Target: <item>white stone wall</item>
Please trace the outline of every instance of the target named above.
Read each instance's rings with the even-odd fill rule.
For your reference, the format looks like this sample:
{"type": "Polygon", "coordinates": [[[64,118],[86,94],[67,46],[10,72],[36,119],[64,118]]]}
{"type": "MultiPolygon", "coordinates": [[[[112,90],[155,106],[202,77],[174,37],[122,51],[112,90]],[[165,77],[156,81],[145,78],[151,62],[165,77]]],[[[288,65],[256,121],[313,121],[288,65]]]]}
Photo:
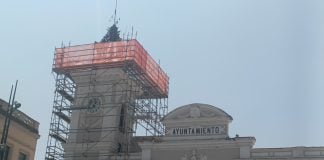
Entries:
{"type": "Polygon", "coordinates": [[[134,112],[126,106],[135,99],[135,95],[130,93],[134,89],[138,89],[136,85],[129,79],[122,69],[118,68],[113,68],[111,69],[104,69],[78,72],[72,73],[72,77],[77,86],[74,107],[80,107],[81,109],[73,110],[72,113],[70,132],[67,144],[64,145],[66,159],[74,160],[87,159],[87,160],[91,159],[95,160],[100,159],[107,159],[108,155],[118,152],[119,144],[124,145],[130,140],[130,134],[127,134],[127,128],[124,133],[120,127],[121,109],[123,106],[125,111],[124,122],[127,127],[133,127],[133,121],[130,117],[134,112]],[[91,107],[97,105],[89,105],[91,100],[96,98],[100,99],[100,107],[91,107]]]}

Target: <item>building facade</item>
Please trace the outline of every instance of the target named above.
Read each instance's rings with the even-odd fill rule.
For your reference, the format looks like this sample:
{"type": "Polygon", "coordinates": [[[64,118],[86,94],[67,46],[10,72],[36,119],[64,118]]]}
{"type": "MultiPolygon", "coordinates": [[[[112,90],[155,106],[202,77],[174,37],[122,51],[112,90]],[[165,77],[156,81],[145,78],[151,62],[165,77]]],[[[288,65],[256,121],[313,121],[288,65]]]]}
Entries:
{"type": "Polygon", "coordinates": [[[219,108],[209,105],[196,103],[180,107],[172,111],[164,117],[163,122],[166,127],[166,134],[162,137],[136,137],[141,150],[141,157],[137,159],[148,160],[215,160],[288,160],[324,160],[324,147],[301,147],[279,148],[255,148],[253,147],[256,141],[255,137],[229,137],[228,133],[229,129],[229,123],[233,120],[231,116],[219,108]]]}
{"type": "MultiPolygon", "coordinates": [[[[38,132],[39,122],[36,121],[22,112],[18,110],[16,110],[13,114],[11,120],[9,131],[8,135],[7,144],[9,147],[7,158],[9,160],[33,160],[34,158],[36,147],[37,141],[40,137],[38,132]]],[[[2,136],[3,127],[8,106],[8,103],[3,100],[0,99],[0,135],[2,136]]]]}

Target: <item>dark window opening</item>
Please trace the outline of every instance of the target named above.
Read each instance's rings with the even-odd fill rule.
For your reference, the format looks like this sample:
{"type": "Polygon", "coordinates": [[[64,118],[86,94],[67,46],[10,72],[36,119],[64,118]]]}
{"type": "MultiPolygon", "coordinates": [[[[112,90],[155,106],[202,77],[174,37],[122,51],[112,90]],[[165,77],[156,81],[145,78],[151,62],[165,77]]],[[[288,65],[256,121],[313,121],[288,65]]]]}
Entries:
{"type": "Polygon", "coordinates": [[[23,153],[20,152],[19,155],[18,160],[27,160],[27,155],[23,153]]]}
{"type": "Polygon", "coordinates": [[[122,144],[120,143],[118,143],[117,153],[121,153],[122,151],[122,144]]]}
{"type": "Polygon", "coordinates": [[[123,105],[120,112],[120,113],[119,128],[120,132],[124,133],[125,131],[125,127],[124,129],[125,123],[125,109],[124,105],[123,105]]]}
{"type": "Polygon", "coordinates": [[[4,157],[4,160],[9,160],[10,148],[9,146],[6,146],[6,148],[4,152],[0,152],[0,157],[4,157]]]}

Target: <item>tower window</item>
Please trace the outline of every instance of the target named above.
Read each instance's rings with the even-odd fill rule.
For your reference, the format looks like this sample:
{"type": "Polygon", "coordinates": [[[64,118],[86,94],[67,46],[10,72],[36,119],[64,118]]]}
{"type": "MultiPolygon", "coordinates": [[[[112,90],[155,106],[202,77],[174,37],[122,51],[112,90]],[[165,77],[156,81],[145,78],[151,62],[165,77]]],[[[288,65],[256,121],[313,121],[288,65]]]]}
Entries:
{"type": "Polygon", "coordinates": [[[124,133],[125,129],[124,131],[125,121],[125,109],[124,104],[121,108],[120,115],[119,126],[119,130],[124,133]]]}
{"type": "Polygon", "coordinates": [[[122,151],[122,144],[120,143],[118,143],[117,153],[121,153],[122,151]]]}

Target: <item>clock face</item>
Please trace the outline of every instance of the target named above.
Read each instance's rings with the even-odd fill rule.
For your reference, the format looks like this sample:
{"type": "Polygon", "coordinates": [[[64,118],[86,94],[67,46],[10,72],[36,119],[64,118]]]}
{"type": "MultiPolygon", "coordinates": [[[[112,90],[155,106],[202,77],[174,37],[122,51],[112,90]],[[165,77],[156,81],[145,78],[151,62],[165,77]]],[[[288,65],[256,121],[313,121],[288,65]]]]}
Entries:
{"type": "Polygon", "coordinates": [[[94,98],[90,98],[88,101],[88,105],[87,103],[88,108],[88,112],[93,113],[95,113],[99,111],[101,105],[101,101],[100,98],[96,97],[92,97],[94,98]]]}
{"type": "Polygon", "coordinates": [[[100,140],[101,136],[101,132],[97,132],[98,128],[102,128],[103,122],[102,112],[101,112],[103,104],[104,104],[102,99],[98,96],[89,96],[89,98],[84,99],[83,104],[82,102],[83,106],[87,109],[81,111],[79,117],[78,128],[83,129],[84,129],[91,132],[80,132],[77,134],[78,138],[77,138],[79,142],[96,142],[100,140]],[[93,133],[92,130],[97,130],[93,133]]]}

